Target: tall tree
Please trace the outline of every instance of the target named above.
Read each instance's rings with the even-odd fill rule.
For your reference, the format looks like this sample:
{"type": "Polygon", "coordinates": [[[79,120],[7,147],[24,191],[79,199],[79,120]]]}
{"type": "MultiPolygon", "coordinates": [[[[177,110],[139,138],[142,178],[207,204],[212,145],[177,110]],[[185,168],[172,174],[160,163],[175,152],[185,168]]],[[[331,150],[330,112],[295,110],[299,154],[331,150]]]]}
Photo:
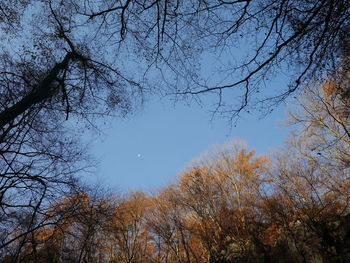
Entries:
{"type": "Polygon", "coordinates": [[[196,220],[195,231],[199,237],[203,245],[207,250],[209,262],[231,262],[235,260],[243,260],[248,262],[264,251],[264,246],[261,241],[257,237],[261,226],[260,215],[257,211],[259,202],[258,203],[259,191],[265,181],[264,176],[265,167],[267,163],[267,159],[262,156],[254,157],[254,151],[247,151],[241,143],[233,142],[226,145],[213,152],[213,155],[208,158],[202,156],[201,166],[196,168],[196,162],[194,169],[182,177],[179,183],[179,191],[181,194],[181,201],[188,212],[196,220]]]}
{"type": "Polygon", "coordinates": [[[124,115],[142,102],[144,93],[157,91],[158,85],[178,95],[200,95],[213,91],[218,97],[216,110],[236,117],[254,101],[277,103],[308,81],[339,72],[347,72],[349,56],[349,1],[344,0],[300,1],[276,0],[262,1],[208,1],[197,0],[109,1],[71,0],[63,1],[41,0],[5,0],[0,3],[0,21],[2,42],[0,46],[0,191],[1,227],[2,237],[0,247],[8,246],[15,232],[18,216],[27,214],[30,221],[17,237],[25,237],[39,227],[37,217],[43,214],[47,203],[63,192],[68,193],[76,183],[75,175],[88,165],[84,149],[77,141],[80,125],[94,126],[96,118],[117,113],[124,115]],[[229,58],[222,84],[218,85],[216,79],[206,79],[201,75],[200,63],[212,52],[220,60],[229,58]],[[257,96],[261,87],[272,75],[280,73],[280,69],[291,74],[291,85],[272,95],[257,96]],[[236,46],[244,46],[248,56],[242,57],[237,51],[236,46]],[[236,104],[227,103],[232,95],[239,98],[236,104]],[[237,64],[231,65],[232,60],[237,60],[237,64]]]}
{"type": "Polygon", "coordinates": [[[122,114],[129,111],[129,87],[138,89],[138,84],[128,79],[118,71],[108,59],[107,55],[98,54],[98,49],[88,28],[83,29],[81,20],[70,2],[40,1],[22,1],[3,1],[0,7],[4,14],[0,21],[2,28],[1,35],[4,40],[1,44],[0,73],[0,182],[0,226],[1,232],[0,249],[5,249],[11,243],[22,237],[23,244],[27,242],[25,238],[40,226],[48,203],[55,200],[58,196],[67,195],[76,187],[78,175],[89,166],[85,147],[81,145],[78,138],[80,134],[78,125],[83,119],[90,128],[93,118],[109,114],[114,109],[119,109],[122,114]],[[17,227],[16,218],[25,216],[27,222],[24,229],[17,227]]]}

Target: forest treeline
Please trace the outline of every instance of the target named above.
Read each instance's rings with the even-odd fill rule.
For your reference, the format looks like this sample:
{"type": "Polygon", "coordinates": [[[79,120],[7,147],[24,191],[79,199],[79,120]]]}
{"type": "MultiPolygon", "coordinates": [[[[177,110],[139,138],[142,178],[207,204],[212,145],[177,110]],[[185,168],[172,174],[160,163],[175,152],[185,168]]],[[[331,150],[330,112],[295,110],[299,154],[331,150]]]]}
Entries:
{"type": "Polygon", "coordinates": [[[177,263],[274,262],[350,262],[349,204],[350,128],[349,118],[350,110],[350,0],[317,0],[299,1],[277,0],[240,0],[234,1],[212,0],[123,0],[0,0],[0,196],[0,262],[79,262],[177,263]],[[259,156],[240,143],[231,143],[194,162],[178,176],[177,181],[153,195],[143,193],[113,194],[82,185],[81,178],[95,166],[87,146],[80,139],[87,129],[103,131],[102,123],[112,121],[111,117],[123,117],[142,108],[144,103],[154,95],[161,96],[172,93],[172,99],[190,104],[197,103],[209,106],[216,116],[227,117],[231,122],[253,109],[268,113],[292,96],[296,96],[296,107],[290,115],[290,122],[297,127],[284,147],[269,155],[259,156]],[[284,78],[289,83],[275,88],[272,84],[276,77],[284,78]]]}
{"type": "Polygon", "coordinates": [[[34,214],[30,212],[33,207],[10,209],[1,217],[1,262],[105,262],[140,263],[168,263],[283,262],[350,262],[350,217],[349,210],[350,188],[349,168],[350,164],[350,128],[349,119],[350,99],[347,93],[348,82],[339,83],[329,81],[305,90],[300,98],[298,109],[290,113],[290,122],[299,124],[284,147],[266,156],[258,156],[242,143],[233,141],[198,158],[178,176],[175,182],[152,195],[141,192],[122,194],[110,194],[97,190],[93,191],[80,188],[46,204],[45,208],[34,214]]]}

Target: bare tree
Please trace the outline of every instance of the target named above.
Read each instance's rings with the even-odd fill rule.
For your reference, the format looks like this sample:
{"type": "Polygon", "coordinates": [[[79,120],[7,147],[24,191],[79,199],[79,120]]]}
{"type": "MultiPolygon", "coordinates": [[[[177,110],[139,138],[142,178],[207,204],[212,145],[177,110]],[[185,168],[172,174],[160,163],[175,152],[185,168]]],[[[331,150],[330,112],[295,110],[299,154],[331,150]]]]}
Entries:
{"type": "MultiPolygon", "coordinates": [[[[0,206],[1,249],[18,240],[17,252],[28,242],[30,233],[40,227],[47,203],[76,185],[76,176],[88,165],[84,147],[79,142],[79,128],[95,126],[97,118],[118,113],[124,115],[142,102],[144,93],[160,91],[159,87],[166,87],[166,91],[181,96],[215,93],[218,99],[215,110],[231,117],[237,116],[253,102],[259,101],[265,105],[273,105],[283,100],[305,83],[328,75],[348,72],[349,48],[349,1],[344,0],[300,1],[277,0],[241,1],[205,1],[155,0],[151,1],[73,0],[62,1],[42,0],[7,0],[0,3],[0,21],[2,42],[0,48],[0,206]],[[217,59],[229,62],[224,67],[225,74],[221,76],[222,82],[201,76],[201,63],[211,51],[217,59]],[[289,86],[271,95],[269,90],[260,97],[259,92],[272,76],[287,71],[292,81],[289,86]],[[238,51],[243,44],[246,55],[242,56],[238,51]],[[27,215],[24,223],[17,221],[22,215],[27,215]],[[228,103],[233,96],[238,99],[232,104],[228,103]],[[231,66],[232,60],[238,61],[231,66]],[[18,225],[25,226],[22,230],[18,225]]],[[[344,95],[348,88],[345,84],[344,95]]]]}
{"type": "Polygon", "coordinates": [[[298,135],[292,142],[308,159],[322,161],[323,165],[327,170],[331,166],[335,169],[347,169],[350,164],[350,112],[349,110],[350,102],[348,94],[349,78],[344,76],[340,78],[336,76],[338,79],[338,83],[333,79],[308,87],[303,94],[298,100],[298,106],[299,110],[295,110],[290,113],[292,123],[299,124],[299,130],[298,135]]]}
{"type": "Polygon", "coordinates": [[[323,158],[315,159],[305,158],[305,155],[298,149],[290,147],[289,151],[284,149],[284,153],[279,152],[279,156],[275,158],[274,167],[270,172],[273,174],[274,181],[270,184],[271,195],[269,200],[265,202],[269,210],[264,212],[271,217],[271,224],[278,226],[284,232],[285,238],[292,248],[288,253],[295,249],[295,254],[299,260],[304,260],[308,261],[312,258],[322,258],[326,261],[346,261],[347,253],[344,249],[344,244],[346,239],[349,209],[349,179],[347,173],[331,165],[325,166],[323,158]]]}
{"type": "Polygon", "coordinates": [[[0,22],[9,29],[1,32],[4,42],[1,46],[0,64],[1,68],[0,77],[0,224],[1,233],[0,248],[5,251],[11,244],[17,244],[17,256],[28,240],[31,234],[37,229],[46,225],[47,204],[60,196],[69,194],[77,185],[77,176],[89,166],[85,147],[79,143],[79,127],[73,125],[83,119],[88,126],[95,117],[108,115],[112,110],[119,108],[122,114],[129,111],[129,92],[125,86],[129,85],[138,89],[138,84],[127,79],[109,63],[97,54],[90,55],[90,47],[78,37],[78,33],[72,31],[79,26],[75,12],[70,10],[71,6],[47,1],[17,1],[18,7],[10,0],[8,4],[1,5],[1,10],[7,14],[0,22]]]}
{"type": "Polygon", "coordinates": [[[91,20],[97,22],[116,42],[133,41],[141,52],[146,53],[150,65],[157,65],[162,76],[171,76],[166,83],[175,86],[175,94],[190,95],[199,95],[211,92],[217,94],[218,98],[216,110],[235,117],[258,101],[264,105],[271,106],[282,101],[300,87],[312,80],[318,79],[334,71],[343,59],[349,57],[349,1],[322,0],[300,1],[276,0],[262,1],[226,1],[218,0],[209,2],[200,0],[187,1],[151,0],[149,1],[105,1],[102,5],[76,6],[77,10],[91,20]],[[209,79],[198,78],[199,69],[195,67],[206,58],[199,55],[213,52],[215,57],[223,64],[219,83],[209,79]],[[269,80],[278,74],[287,74],[290,81],[289,85],[274,92],[268,91],[269,80]],[[238,97],[232,105],[232,96],[238,97]],[[170,78],[177,81],[169,83],[170,78]],[[258,95],[261,90],[263,95],[258,95]]]}

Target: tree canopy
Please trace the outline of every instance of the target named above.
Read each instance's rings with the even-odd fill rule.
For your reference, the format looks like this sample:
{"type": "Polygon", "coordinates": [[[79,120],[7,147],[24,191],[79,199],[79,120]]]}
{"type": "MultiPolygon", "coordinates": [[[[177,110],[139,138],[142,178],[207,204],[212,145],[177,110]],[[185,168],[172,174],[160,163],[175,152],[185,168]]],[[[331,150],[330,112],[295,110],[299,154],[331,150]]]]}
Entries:
{"type": "MultiPolygon", "coordinates": [[[[319,213],[325,217],[333,212],[341,219],[347,210],[347,187],[339,189],[341,179],[346,181],[349,162],[349,129],[348,125],[350,38],[350,3],[346,0],[323,0],[295,1],[283,0],[191,1],[169,0],[135,1],[95,0],[3,0],[0,4],[0,125],[0,249],[16,260],[27,256],[26,252],[37,257],[38,240],[54,242],[61,245],[67,233],[74,233],[83,238],[80,251],[73,257],[79,261],[94,255],[93,248],[86,245],[95,238],[96,228],[110,227],[106,222],[117,224],[113,242],[125,247],[124,252],[114,256],[129,260],[135,247],[142,248],[143,254],[134,256],[139,258],[151,254],[148,242],[152,237],[146,230],[147,226],[157,233],[159,257],[172,253],[171,257],[200,262],[205,256],[222,261],[221,249],[225,250],[229,244],[236,247],[232,251],[262,251],[270,240],[256,240],[252,232],[257,231],[263,236],[271,230],[264,228],[262,207],[277,218],[281,214],[289,220],[287,225],[296,223],[295,218],[310,227],[313,239],[322,241],[322,234],[329,225],[320,226],[319,213]],[[173,197],[172,189],[160,196],[167,201],[156,208],[159,215],[166,213],[169,218],[160,229],[155,227],[160,218],[154,218],[145,225],[143,217],[153,201],[141,194],[119,204],[110,204],[101,198],[90,198],[78,184],[78,175],[92,165],[78,137],[84,128],[98,126],[96,120],[111,115],[123,116],[137,108],[151,94],[172,94],[175,99],[200,98],[213,93],[215,101],[214,111],[233,118],[252,108],[263,107],[270,109],[287,98],[291,93],[304,89],[303,115],[293,114],[294,121],[304,125],[299,137],[291,142],[292,152],[302,161],[295,163],[286,161],[287,157],[282,156],[269,173],[275,179],[274,192],[257,208],[247,201],[262,196],[261,187],[267,182],[262,170],[267,161],[263,158],[253,158],[253,152],[242,150],[195,169],[180,183],[182,195],[179,200],[173,197]],[[290,83],[274,91],[270,87],[271,79],[282,75],[286,76],[290,83]],[[119,213],[120,219],[109,220],[115,215],[108,212],[119,209],[135,209],[134,214],[119,213]],[[102,221],[96,221],[95,208],[106,216],[102,221]],[[323,184],[320,178],[334,178],[331,184],[323,184]],[[134,208],[138,202],[145,203],[145,210],[134,208]],[[198,231],[195,235],[188,233],[189,225],[198,231]],[[328,207],[331,203],[340,208],[335,212],[328,207]],[[287,192],[286,199],[279,203],[278,198],[287,192]],[[191,208],[190,218],[181,218],[191,208]],[[237,236],[236,243],[222,240],[231,239],[237,236]],[[132,246],[126,236],[132,233],[132,246]],[[227,220],[235,222],[236,230],[227,220]],[[209,195],[214,203],[205,200],[209,195]],[[170,210],[166,206],[170,202],[173,206],[170,210]],[[227,229],[227,236],[220,229],[227,229]]],[[[325,247],[328,256],[343,249],[336,241],[325,247]]],[[[275,223],[272,216],[268,220],[281,233],[282,222],[275,223]]],[[[296,249],[302,249],[305,244],[294,243],[296,249]]]]}
{"type": "Polygon", "coordinates": [[[146,52],[151,65],[158,65],[159,70],[171,86],[175,86],[175,94],[198,95],[214,91],[218,96],[218,109],[236,115],[256,102],[264,102],[270,105],[284,100],[290,94],[307,83],[327,76],[348,66],[349,48],[349,5],[348,1],[288,1],[284,0],[258,1],[174,1],[162,0],[158,1],[136,1],[106,2],[98,7],[78,8],[80,12],[103,27],[119,43],[123,41],[131,41],[146,52]],[[222,74],[219,78],[221,85],[201,76],[195,65],[201,62],[201,55],[212,51],[222,62],[222,74]],[[280,73],[288,74],[289,85],[273,93],[267,92],[270,79],[280,73]],[[168,74],[173,75],[177,82],[173,83],[168,81],[168,74]],[[232,99],[235,95],[236,104],[231,105],[226,102],[232,99]],[[263,92],[263,96],[256,96],[259,91],[263,92]],[[234,90],[233,94],[225,91],[234,90]],[[179,62],[182,67],[176,67],[179,62]]]}
{"type": "MultiPolygon", "coordinates": [[[[35,93],[37,101],[44,101],[55,94],[60,97],[60,111],[85,113],[87,105],[104,101],[109,107],[115,106],[126,111],[130,110],[130,95],[138,92],[161,87],[168,93],[195,96],[211,92],[219,96],[216,110],[235,115],[259,102],[270,106],[283,100],[291,93],[309,82],[325,78],[348,67],[349,44],[349,1],[288,1],[284,0],[274,1],[179,1],[160,0],[152,1],[89,1],[73,0],[65,1],[33,0],[29,1],[5,1],[2,5],[3,18],[1,22],[4,29],[5,39],[16,37],[16,41],[4,42],[3,52],[8,58],[3,58],[6,67],[13,67],[4,77],[9,78],[8,74],[15,73],[24,87],[34,85],[33,80],[28,80],[28,71],[40,82],[35,92],[40,92],[39,86],[46,86],[55,80],[57,92],[35,93]],[[206,54],[212,54],[222,61],[222,74],[210,79],[203,76],[200,67],[206,54]],[[269,91],[269,80],[281,73],[287,74],[291,84],[274,92],[269,91]],[[88,94],[94,88],[100,92],[88,94]],[[27,74],[22,80],[20,72],[27,74]],[[228,105],[233,96],[235,102],[228,105]]],[[[29,103],[30,97],[24,97],[16,104],[23,111],[36,102],[29,103]]],[[[6,112],[7,119],[16,118],[22,111],[9,108],[6,112]]],[[[6,122],[3,115],[0,123],[6,122]]]]}

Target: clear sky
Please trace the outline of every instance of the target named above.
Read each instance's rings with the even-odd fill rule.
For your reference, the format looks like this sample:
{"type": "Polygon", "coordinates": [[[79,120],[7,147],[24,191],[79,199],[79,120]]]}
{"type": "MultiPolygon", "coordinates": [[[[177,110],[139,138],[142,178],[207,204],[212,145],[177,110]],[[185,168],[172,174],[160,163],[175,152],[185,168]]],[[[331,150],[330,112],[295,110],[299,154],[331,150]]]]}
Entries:
{"type": "MultiPolygon", "coordinates": [[[[239,120],[236,127],[231,127],[227,119],[223,119],[218,116],[212,122],[210,110],[213,110],[212,103],[206,103],[201,107],[192,102],[191,107],[178,103],[174,107],[174,103],[168,99],[154,99],[144,104],[144,109],[136,114],[130,116],[125,120],[116,118],[112,120],[112,126],[108,129],[103,129],[104,134],[97,136],[90,148],[93,155],[100,163],[97,174],[92,175],[93,181],[97,181],[117,191],[129,191],[137,190],[152,191],[165,186],[175,180],[177,174],[193,159],[198,157],[204,152],[233,139],[239,139],[247,142],[249,148],[255,149],[258,154],[262,154],[283,145],[283,143],[289,132],[287,128],[280,123],[286,119],[285,113],[286,109],[283,105],[275,109],[272,114],[261,119],[257,111],[252,110],[250,115],[243,115],[239,120]]],[[[213,85],[222,85],[231,80],[232,76],[227,81],[227,77],[220,68],[232,58],[238,59],[242,57],[248,52],[247,47],[237,48],[232,47],[232,52],[216,54],[206,53],[201,56],[201,76],[213,85]]],[[[288,76],[280,75],[273,78],[268,84],[262,83],[262,92],[265,96],[278,94],[285,89],[288,76]]],[[[225,93],[226,102],[240,102],[234,92],[225,93]]],[[[216,98],[205,93],[205,99],[210,101],[216,98]]]]}
{"type": "Polygon", "coordinates": [[[195,104],[190,107],[179,104],[174,108],[170,101],[165,100],[149,102],[145,105],[144,110],[124,120],[113,118],[111,128],[103,130],[102,139],[96,139],[91,147],[92,154],[100,163],[97,174],[93,174],[93,181],[97,181],[116,191],[123,191],[141,190],[150,191],[158,189],[170,183],[175,179],[176,175],[185,165],[205,151],[216,145],[220,145],[231,139],[242,139],[248,143],[248,147],[256,149],[257,153],[261,154],[282,145],[288,133],[288,128],[284,127],[280,122],[285,119],[285,107],[280,107],[266,117],[260,120],[256,115],[247,115],[241,118],[236,127],[230,127],[225,119],[216,118],[213,122],[207,108],[202,108],[195,104]]]}

